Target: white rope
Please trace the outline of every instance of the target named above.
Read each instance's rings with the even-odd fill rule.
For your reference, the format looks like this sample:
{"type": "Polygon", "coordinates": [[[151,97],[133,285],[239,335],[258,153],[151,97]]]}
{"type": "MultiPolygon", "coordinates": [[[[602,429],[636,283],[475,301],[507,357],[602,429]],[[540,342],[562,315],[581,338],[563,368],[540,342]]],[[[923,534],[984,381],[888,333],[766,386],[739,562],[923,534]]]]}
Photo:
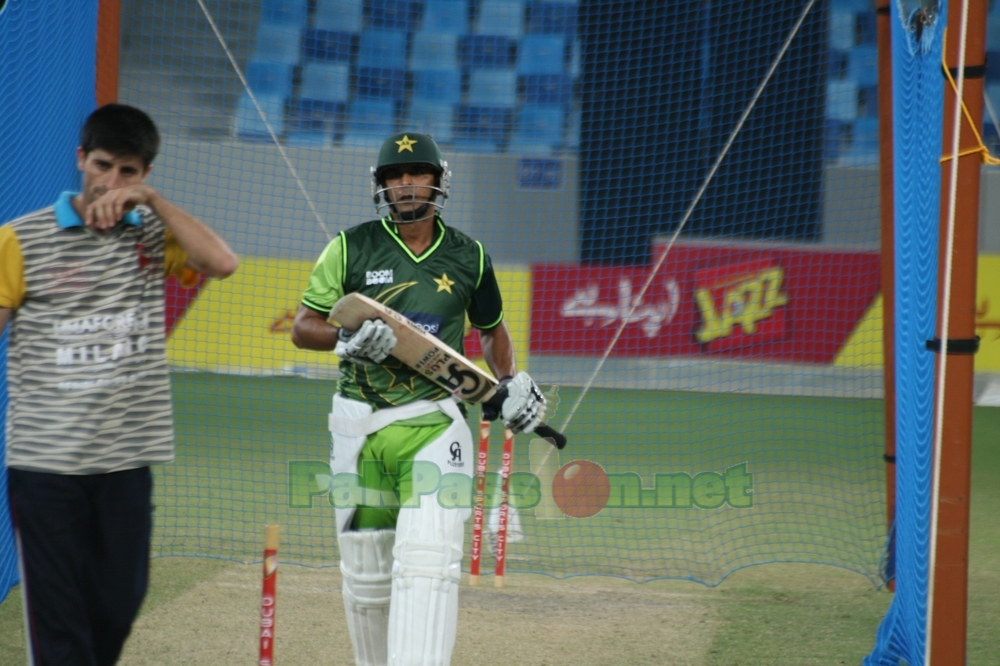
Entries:
{"type": "Polygon", "coordinates": [[[935,585],[935,573],[937,554],[937,537],[939,514],[940,476],[947,363],[947,344],[950,319],[950,297],[952,277],[954,230],[956,217],[960,137],[963,116],[962,107],[965,73],[965,54],[967,46],[968,0],[963,0],[962,4],[958,50],[958,71],[950,153],[954,158],[950,160],[949,189],[943,293],[941,297],[942,307],[935,406],[931,506],[931,520],[929,534],[929,551],[925,648],[924,665],[931,666],[931,655],[935,585]]]}
{"type": "Polygon", "coordinates": [[[562,425],[564,435],[569,424],[615,346],[666,259],[680,234],[686,225],[749,116],[815,3],[817,0],[809,0],[751,99],[693,199],[689,205],[667,245],[650,272],[637,297],[633,299],[628,312],[623,318],[616,332],[572,407],[562,425]]]}
{"type": "Polygon", "coordinates": [[[277,149],[307,203],[317,222],[329,240],[333,238],[325,224],[313,200],[279,140],[236,60],[203,0],[196,0],[238,77],[266,128],[270,137],[277,149]]]}

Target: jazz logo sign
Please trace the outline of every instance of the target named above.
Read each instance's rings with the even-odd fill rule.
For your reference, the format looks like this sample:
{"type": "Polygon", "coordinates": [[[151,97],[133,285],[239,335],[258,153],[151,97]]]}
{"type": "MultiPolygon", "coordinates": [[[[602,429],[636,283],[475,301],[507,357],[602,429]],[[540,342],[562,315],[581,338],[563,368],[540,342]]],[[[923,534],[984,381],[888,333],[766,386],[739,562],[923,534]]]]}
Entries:
{"type": "Polygon", "coordinates": [[[730,265],[696,272],[694,295],[703,322],[694,334],[698,342],[707,345],[709,351],[721,351],[782,338],[785,333],[785,307],[788,302],[787,292],[783,291],[784,269],[770,260],[764,260],[730,265]]]}

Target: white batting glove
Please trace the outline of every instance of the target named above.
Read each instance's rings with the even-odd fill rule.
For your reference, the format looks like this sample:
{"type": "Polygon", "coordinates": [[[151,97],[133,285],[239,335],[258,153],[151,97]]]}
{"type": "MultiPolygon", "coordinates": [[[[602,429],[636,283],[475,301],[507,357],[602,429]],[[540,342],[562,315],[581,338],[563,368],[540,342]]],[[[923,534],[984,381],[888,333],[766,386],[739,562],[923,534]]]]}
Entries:
{"type": "Polygon", "coordinates": [[[351,331],[345,328],[341,328],[338,334],[338,341],[333,352],[342,359],[364,365],[369,365],[381,363],[389,356],[396,344],[397,340],[391,328],[380,319],[367,320],[355,331],[351,331]]]}
{"type": "Polygon", "coordinates": [[[506,385],[508,396],[502,405],[501,414],[505,427],[516,433],[531,433],[543,422],[546,410],[546,400],[536,383],[524,372],[520,372],[506,385]]]}

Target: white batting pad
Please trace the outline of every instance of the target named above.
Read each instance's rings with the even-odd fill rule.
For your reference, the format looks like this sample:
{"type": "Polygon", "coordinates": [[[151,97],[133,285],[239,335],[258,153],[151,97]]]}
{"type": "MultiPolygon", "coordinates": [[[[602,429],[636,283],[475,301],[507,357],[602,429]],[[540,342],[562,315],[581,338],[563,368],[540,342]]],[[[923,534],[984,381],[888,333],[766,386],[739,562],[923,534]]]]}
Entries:
{"type": "Polygon", "coordinates": [[[391,530],[368,530],[341,533],[338,538],[341,556],[340,568],[343,579],[343,596],[348,626],[354,649],[355,661],[358,666],[385,666],[388,661],[389,608],[392,590],[392,551],[395,539],[395,532],[391,530]]]}
{"type": "Polygon", "coordinates": [[[422,496],[419,508],[401,508],[397,525],[397,541],[394,550],[395,559],[392,575],[392,600],[389,623],[389,664],[393,666],[446,666],[450,663],[456,637],[464,523],[470,513],[466,510],[443,509],[434,496],[422,496]]]}

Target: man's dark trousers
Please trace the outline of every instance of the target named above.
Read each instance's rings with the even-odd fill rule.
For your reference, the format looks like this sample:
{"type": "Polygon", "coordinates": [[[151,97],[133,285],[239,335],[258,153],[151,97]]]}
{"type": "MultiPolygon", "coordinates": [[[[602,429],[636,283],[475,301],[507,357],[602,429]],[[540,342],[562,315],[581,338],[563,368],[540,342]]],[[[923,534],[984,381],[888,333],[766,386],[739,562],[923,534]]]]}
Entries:
{"type": "Polygon", "coordinates": [[[35,666],[110,666],[116,662],[147,590],[152,508],[151,500],[152,480],[148,466],[114,473],[87,475],[67,475],[9,469],[10,502],[21,553],[22,591],[26,600],[30,647],[35,666]]]}

